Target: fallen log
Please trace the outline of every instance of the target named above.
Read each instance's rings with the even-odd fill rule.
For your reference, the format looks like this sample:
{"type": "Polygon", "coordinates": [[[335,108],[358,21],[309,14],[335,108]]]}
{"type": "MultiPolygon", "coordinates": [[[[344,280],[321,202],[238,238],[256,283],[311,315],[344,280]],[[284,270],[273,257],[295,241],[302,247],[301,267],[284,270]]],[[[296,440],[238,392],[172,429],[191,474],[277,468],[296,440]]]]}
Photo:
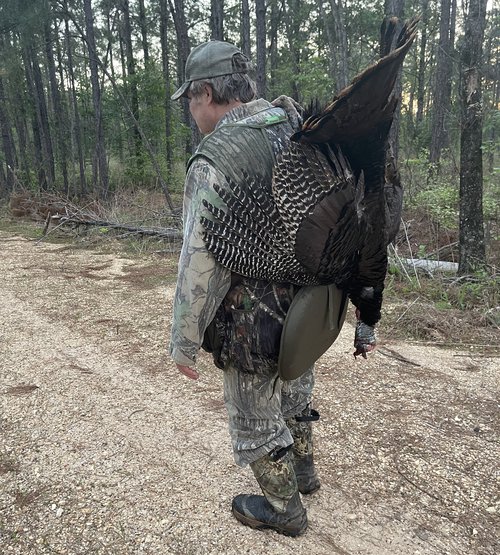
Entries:
{"type": "Polygon", "coordinates": [[[424,259],[411,259],[399,258],[399,261],[403,263],[407,268],[414,268],[422,270],[432,275],[432,274],[437,272],[454,273],[458,272],[458,263],[451,262],[447,261],[424,259]]]}

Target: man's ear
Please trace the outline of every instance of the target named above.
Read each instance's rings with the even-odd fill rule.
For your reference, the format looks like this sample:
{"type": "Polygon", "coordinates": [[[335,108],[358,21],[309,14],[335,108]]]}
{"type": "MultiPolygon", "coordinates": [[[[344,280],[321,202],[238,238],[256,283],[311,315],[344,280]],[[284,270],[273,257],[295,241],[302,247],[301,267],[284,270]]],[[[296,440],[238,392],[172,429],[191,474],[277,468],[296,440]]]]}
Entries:
{"type": "Polygon", "coordinates": [[[207,85],[209,84],[204,84],[203,89],[203,94],[206,95],[207,95],[207,99],[209,103],[213,100],[213,92],[211,86],[207,85]]]}

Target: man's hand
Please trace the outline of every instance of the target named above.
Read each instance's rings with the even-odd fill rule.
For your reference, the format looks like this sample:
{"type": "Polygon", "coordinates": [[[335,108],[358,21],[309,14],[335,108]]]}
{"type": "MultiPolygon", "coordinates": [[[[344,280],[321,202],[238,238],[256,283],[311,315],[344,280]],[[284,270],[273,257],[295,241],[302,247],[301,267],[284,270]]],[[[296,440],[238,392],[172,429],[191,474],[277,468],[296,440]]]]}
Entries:
{"type": "Polygon", "coordinates": [[[175,364],[180,372],[189,378],[195,380],[199,378],[199,373],[194,369],[190,367],[183,365],[179,364],[175,364]]]}
{"type": "Polygon", "coordinates": [[[355,330],[355,337],[354,344],[356,351],[353,353],[355,358],[360,355],[366,359],[368,353],[374,350],[377,344],[377,341],[374,327],[369,326],[360,320],[360,314],[358,308],[356,311],[356,316],[358,319],[355,330]]]}

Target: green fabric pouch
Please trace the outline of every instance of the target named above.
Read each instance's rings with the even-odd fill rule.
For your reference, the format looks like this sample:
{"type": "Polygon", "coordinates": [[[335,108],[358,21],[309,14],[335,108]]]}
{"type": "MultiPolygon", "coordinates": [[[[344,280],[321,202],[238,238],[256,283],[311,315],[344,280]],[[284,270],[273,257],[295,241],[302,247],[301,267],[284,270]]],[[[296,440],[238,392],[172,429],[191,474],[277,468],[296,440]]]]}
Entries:
{"type": "Polygon", "coordinates": [[[298,378],[320,358],[334,342],[340,332],[345,319],[347,308],[347,295],[334,285],[303,286],[295,296],[289,309],[286,317],[282,332],[278,365],[279,376],[284,380],[292,380],[298,378]]]}

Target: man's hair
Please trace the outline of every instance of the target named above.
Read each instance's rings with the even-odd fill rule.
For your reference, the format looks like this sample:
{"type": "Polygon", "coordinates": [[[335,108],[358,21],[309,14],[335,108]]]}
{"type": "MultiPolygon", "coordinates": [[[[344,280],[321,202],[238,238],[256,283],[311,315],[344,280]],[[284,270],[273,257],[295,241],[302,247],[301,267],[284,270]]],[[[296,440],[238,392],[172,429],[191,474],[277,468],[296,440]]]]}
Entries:
{"type": "MultiPolygon", "coordinates": [[[[189,90],[193,96],[198,96],[202,93],[204,85],[209,85],[212,89],[213,100],[217,104],[227,104],[234,100],[238,100],[243,103],[248,103],[256,98],[256,82],[246,73],[235,73],[216,77],[193,81],[191,82],[189,90]]],[[[247,58],[241,55],[235,54],[233,57],[233,64],[237,70],[239,62],[244,63],[248,66],[248,62],[247,58]]]]}

